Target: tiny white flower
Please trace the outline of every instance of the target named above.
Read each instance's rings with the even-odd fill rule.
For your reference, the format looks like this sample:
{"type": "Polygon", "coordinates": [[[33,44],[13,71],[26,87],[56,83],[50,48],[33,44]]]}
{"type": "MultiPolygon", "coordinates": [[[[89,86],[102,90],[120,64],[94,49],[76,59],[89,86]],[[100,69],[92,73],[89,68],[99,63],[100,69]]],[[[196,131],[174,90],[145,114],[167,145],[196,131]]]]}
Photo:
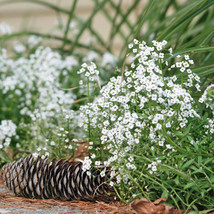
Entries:
{"type": "Polygon", "coordinates": [[[100,161],[95,161],[95,165],[98,166],[101,164],[100,161]]]}
{"type": "Polygon", "coordinates": [[[100,176],[103,177],[105,176],[105,171],[101,171],[100,176]]]}
{"type": "Polygon", "coordinates": [[[38,153],[34,153],[32,154],[34,158],[36,158],[40,155],[38,153]]]}
{"type": "Polygon", "coordinates": [[[133,43],[131,43],[128,45],[128,46],[130,50],[133,46],[133,43]]]}
{"type": "Polygon", "coordinates": [[[114,183],[112,181],[108,184],[113,187],[114,183]]]}
{"type": "Polygon", "coordinates": [[[91,157],[93,159],[97,156],[94,154],[92,154],[91,157]]]}
{"type": "Polygon", "coordinates": [[[51,140],[50,145],[54,146],[56,144],[54,143],[56,142],[52,141],[51,140]]]}
{"type": "Polygon", "coordinates": [[[153,167],[151,168],[153,172],[156,172],[157,171],[157,167],[154,165],[155,166],[151,166],[153,167]]]}

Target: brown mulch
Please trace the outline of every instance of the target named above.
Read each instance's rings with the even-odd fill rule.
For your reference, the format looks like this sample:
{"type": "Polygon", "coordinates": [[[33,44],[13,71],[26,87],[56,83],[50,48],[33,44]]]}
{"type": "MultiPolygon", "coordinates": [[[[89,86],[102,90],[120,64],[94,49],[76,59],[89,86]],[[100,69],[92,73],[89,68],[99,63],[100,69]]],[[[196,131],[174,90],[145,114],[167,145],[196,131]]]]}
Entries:
{"type": "MultiPolygon", "coordinates": [[[[100,202],[71,201],[63,201],[51,199],[32,199],[21,197],[14,196],[10,191],[6,191],[6,189],[3,183],[2,179],[0,179],[0,210],[4,209],[8,210],[13,208],[23,210],[31,212],[39,210],[47,210],[52,212],[50,213],[58,213],[63,214],[67,213],[70,214],[74,213],[93,214],[97,213],[110,214],[182,214],[186,211],[182,210],[178,210],[168,206],[161,202],[167,201],[165,198],[160,198],[153,202],[148,201],[144,198],[134,200],[130,205],[119,203],[121,202],[115,201],[110,203],[100,202]],[[55,211],[59,209],[66,209],[66,212],[61,212],[55,211]]],[[[210,212],[204,212],[204,214],[214,214],[213,210],[210,210],[210,212]]],[[[17,213],[15,212],[3,212],[6,213],[17,213]]]]}
{"type": "MultiPolygon", "coordinates": [[[[10,191],[5,191],[7,192],[0,192],[0,208],[17,208],[30,210],[35,211],[38,209],[53,209],[54,207],[61,208],[70,208],[72,209],[77,208],[75,209],[82,211],[79,213],[101,213],[106,214],[104,213],[115,214],[132,214],[137,213],[128,206],[129,205],[125,205],[119,202],[113,202],[109,203],[99,202],[93,203],[95,202],[75,201],[62,201],[51,199],[44,199],[46,200],[38,199],[32,199],[21,197],[14,196],[10,191]]],[[[2,180],[0,180],[0,188],[5,188],[5,187],[2,180]]],[[[73,213],[72,211],[70,212],[65,212],[68,213],[73,213]]]]}

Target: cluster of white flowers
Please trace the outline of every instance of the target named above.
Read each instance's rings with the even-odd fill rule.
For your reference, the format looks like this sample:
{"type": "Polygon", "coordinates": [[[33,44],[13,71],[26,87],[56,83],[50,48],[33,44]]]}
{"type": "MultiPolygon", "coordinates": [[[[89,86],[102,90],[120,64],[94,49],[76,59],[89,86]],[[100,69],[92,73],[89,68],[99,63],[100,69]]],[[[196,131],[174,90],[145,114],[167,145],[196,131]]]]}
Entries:
{"type": "Polygon", "coordinates": [[[0,33],[3,35],[8,35],[12,34],[12,32],[11,25],[10,27],[7,23],[3,22],[1,23],[0,24],[0,33]]]}
{"type": "Polygon", "coordinates": [[[41,43],[43,41],[42,38],[34,35],[33,35],[29,37],[26,43],[23,43],[19,41],[19,42],[16,41],[13,47],[14,51],[19,54],[23,53],[28,49],[32,49],[38,47],[41,43]]]}
{"type": "Polygon", "coordinates": [[[115,66],[117,61],[117,58],[115,56],[108,52],[106,52],[103,56],[101,61],[101,65],[104,66],[108,65],[115,66]]]}
{"type": "Polygon", "coordinates": [[[92,161],[91,160],[87,155],[84,159],[82,169],[83,171],[87,171],[90,170],[92,161]]]}
{"type": "Polygon", "coordinates": [[[204,133],[207,134],[214,134],[214,119],[212,118],[213,119],[208,119],[208,124],[204,125],[204,129],[205,128],[208,130],[204,133]]]}
{"type": "Polygon", "coordinates": [[[38,36],[33,35],[29,37],[27,43],[27,45],[30,46],[28,47],[32,49],[33,48],[37,46],[42,42],[42,38],[38,36]]]}
{"type": "MultiPolygon", "coordinates": [[[[212,84],[208,86],[205,90],[203,94],[199,100],[200,103],[205,103],[206,107],[206,108],[210,108],[212,112],[213,117],[214,115],[214,100],[213,102],[214,96],[214,84],[212,84]]],[[[213,135],[214,133],[214,118],[208,118],[208,124],[204,125],[204,128],[206,128],[206,130],[205,134],[207,135],[209,134],[213,135]]],[[[214,139],[214,136],[211,138],[214,139]]]]}
{"type": "Polygon", "coordinates": [[[26,49],[25,45],[20,42],[16,42],[13,48],[16,53],[20,54],[26,51],[26,49]]]}
{"type": "Polygon", "coordinates": [[[68,71],[65,71],[78,63],[74,58],[66,58],[64,61],[58,53],[54,52],[49,48],[43,48],[41,47],[36,50],[35,54],[32,54],[28,59],[23,57],[16,60],[7,59],[5,52],[0,57],[0,68],[1,66],[0,74],[1,78],[0,83],[0,88],[3,94],[10,96],[11,99],[13,95],[16,99],[19,99],[19,107],[21,115],[26,115],[30,116],[34,120],[40,118],[45,119],[49,116],[53,116],[57,112],[61,112],[62,110],[61,105],[68,105],[70,107],[75,97],[71,92],[68,93],[60,88],[61,87],[60,80],[60,75],[66,75],[68,71]]]}
{"type": "Polygon", "coordinates": [[[71,139],[71,127],[75,127],[75,121],[71,121],[75,116],[75,112],[72,110],[67,110],[63,109],[63,111],[60,116],[59,118],[59,115],[54,115],[53,120],[45,120],[32,122],[29,124],[23,124],[26,126],[31,130],[31,136],[33,136],[34,143],[32,149],[34,152],[33,156],[34,155],[35,157],[39,155],[47,156],[55,154],[62,154],[62,152],[65,158],[68,154],[70,158],[71,153],[77,148],[77,147],[75,143],[76,139],[71,139]],[[58,120],[56,124],[55,125],[54,120],[58,120]],[[45,130],[47,131],[43,134],[40,134],[45,130]],[[41,128],[39,127],[42,126],[41,128]]]}
{"type": "MultiPolygon", "coordinates": [[[[66,23],[65,23],[60,19],[62,18],[56,18],[54,21],[54,25],[57,30],[58,31],[59,31],[64,33],[66,30],[66,23]]],[[[71,21],[69,25],[69,29],[72,34],[77,34],[79,31],[79,24],[80,20],[76,20],[74,21],[75,20],[71,21]]]]}
{"type": "Polygon", "coordinates": [[[161,164],[161,160],[156,160],[158,161],[153,161],[152,163],[148,164],[148,169],[152,169],[150,171],[150,174],[152,174],[157,171],[157,166],[160,162],[161,164]]]}
{"type": "MultiPolygon", "coordinates": [[[[15,103],[15,105],[10,109],[20,113],[17,117],[27,118],[26,123],[20,123],[16,125],[22,130],[30,130],[29,135],[33,140],[28,145],[32,144],[36,155],[37,153],[41,154],[48,155],[49,151],[46,151],[45,148],[54,150],[54,147],[58,148],[57,142],[62,142],[62,148],[70,151],[74,148],[71,144],[69,147],[68,133],[66,137],[64,133],[60,133],[56,131],[59,126],[68,128],[68,124],[74,116],[74,112],[71,108],[73,102],[76,97],[71,91],[63,90],[62,87],[62,79],[67,78],[69,72],[75,67],[79,65],[78,61],[72,56],[70,56],[63,58],[57,53],[48,48],[39,47],[35,52],[28,57],[21,57],[15,60],[8,58],[7,55],[6,50],[1,50],[0,57],[0,91],[2,98],[2,105],[7,105],[8,99],[11,104],[15,103]],[[50,139],[48,142],[44,139],[50,139]]],[[[9,142],[7,138],[4,142],[4,144],[9,142]]],[[[3,134],[1,138],[5,138],[3,134]]],[[[21,143],[25,143],[22,139],[21,143]]]]}
{"type": "Polygon", "coordinates": [[[90,62],[94,61],[95,62],[99,57],[99,55],[94,51],[89,51],[88,55],[83,58],[83,61],[86,62],[90,62]]]}
{"type": "MultiPolygon", "coordinates": [[[[15,41],[13,48],[18,57],[12,58],[8,57],[6,49],[0,49],[0,92],[3,101],[2,106],[7,105],[7,102],[12,103],[11,111],[19,112],[18,118],[23,118],[22,122],[16,125],[22,130],[30,129],[30,135],[33,139],[32,142],[35,153],[35,155],[48,153],[43,148],[53,149],[58,146],[59,140],[64,145],[60,146],[70,152],[76,148],[72,142],[70,137],[66,137],[63,134],[56,131],[60,125],[67,128],[68,131],[74,130],[76,126],[77,120],[73,120],[75,112],[71,109],[76,97],[72,90],[66,90],[62,89],[71,81],[71,73],[76,76],[75,72],[82,62],[86,62],[81,67],[80,72],[83,78],[79,81],[80,85],[84,85],[88,81],[96,81],[99,73],[95,64],[88,61],[95,60],[100,66],[102,74],[105,69],[111,63],[110,67],[115,65],[116,61],[116,57],[108,53],[102,56],[92,51],[79,58],[82,53],[78,52],[71,56],[63,57],[57,52],[51,50],[50,48],[38,47],[42,42],[42,38],[34,35],[29,37],[26,41],[15,41]],[[68,125],[72,121],[72,128],[68,125]],[[28,52],[32,53],[27,57],[28,52]],[[43,132],[44,129],[49,131],[43,132]],[[44,139],[48,138],[48,142],[44,139]]],[[[0,25],[0,33],[7,34],[11,33],[4,23],[0,25]]],[[[79,89],[80,94],[85,91],[84,86],[79,89]]],[[[82,139],[81,132],[77,134],[78,139],[82,139]]],[[[89,89],[93,90],[93,85],[91,84],[89,89]]],[[[104,79],[109,78],[103,75],[104,79]]],[[[110,71],[108,75],[112,75],[110,71]]]]}
{"type": "Polygon", "coordinates": [[[10,145],[11,139],[11,138],[15,136],[16,137],[17,137],[16,132],[16,130],[17,126],[10,120],[2,120],[0,126],[0,149],[5,148],[6,148],[10,145]]]}
{"type": "MultiPolygon", "coordinates": [[[[135,163],[129,153],[134,151],[141,141],[146,141],[145,145],[141,145],[141,149],[145,149],[149,146],[152,151],[158,153],[159,149],[167,150],[172,152],[176,150],[175,146],[167,139],[176,137],[173,130],[183,131],[187,126],[190,118],[200,117],[194,109],[195,103],[187,88],[194,86],[200,91],[199,83],[200,79],[197,75],[192,73],[190,66],[193,62],[188,55],[184,55],[184,59],[180,56],[176,56],[176,63],[170,67],[165,55],[164,48],[167,43],[165,40],[162,42],[153,41],[154,46],[150,47],[144,42],[140,42],[135,39],[129,46],[130,50],[134,56],[131,59],[131,63],[130,68],[125,69],[123,79],[121,76],[111,78],[107,85],[102,88],[100,96],[94,102],[80,108],[80,126],[87,130],[90,123],[90,127],[100,131],[101,135],[99,141],[103,146],[103,150],[112,154],[108,160],[104,161],[104,165],[108,166],[112,166],[120,164],[125,159],[127,159],[126,168],[134,170],[136,169],[135,163]],[[173,74],[174,70],[180,71],[181,75],[185,71],[189,74],[187,82],[182,81],[179,83],[177,77],[172,75],[169,77],[164,77],[164,70],[173,74]]],[[[127,175],[121,167],[119,169],[122,178],[127,181],[127,175]]],[[[154,173],[157,169],[155,165],[150,167],[154,173]]]]}
{"type": "Polygon", "coordinates": [[[214,116],[214,104],[213,100],[214,96],[214,84],[212,84],[208,86],[199,100],[200,103],[205,103],[207,108],[210,107],[212,109],[213,113],[214,116]]]}
{"type": "Polygon", "coordinates": [[[91,62],[89,65],[86,63],[84,63],[80,66],[82,67],[78,72],[78,74],[84,74],[84,76],[88,78],[90,81],[94,81],[96,76],[100,75],[99,74],[99,72],[96,68],[98,67],[94,64],[96,63],[91,62]]]}
{"type": "Polygon", "coordinates": [[[178,70],[182,73],[186,72],[188,77],[186,82],[181,83],[188,88],[189,87],[191,87],[196,86],[194,87],[198,90],[196,91],[201,91],[200,86],[200,78],[197,74],[193,73],[191,69],[189,67],[194,64],[193,60],[192,60],[188,57],[190,56],[185,54],[183,60],[182,58],[179,54],[177,57],[178,61],[169,68],[169,70],[176,69],[180,69],[178,70]],[[196,84],[193,83],[197,82],[196,83],[196,84]]]}

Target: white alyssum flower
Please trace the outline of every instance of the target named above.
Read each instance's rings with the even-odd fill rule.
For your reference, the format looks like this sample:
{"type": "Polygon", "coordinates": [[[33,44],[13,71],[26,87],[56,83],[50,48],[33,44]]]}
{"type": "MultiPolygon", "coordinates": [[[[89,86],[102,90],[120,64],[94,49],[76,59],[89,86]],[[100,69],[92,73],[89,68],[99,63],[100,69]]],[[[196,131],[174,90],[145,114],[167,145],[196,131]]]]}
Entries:
{"type": "Polygon", "coordinates": [[[206,105],[206,107],[210,107],[213,111],[214,113],[214,104],[213,100],[214,94],[214,84],[212,84],[208,86],[205,90],[203,94],[199,100],[200,103],[205,103],[206,105]]]}
{"type": "Polygon", "coordinates": [[[11,138],[16,136],[16,132],[17,126],[10,120],[2,120],[0,126],[0,147],[2,148],[6,148],[10,145],[11,139],[11,138]]]}
{"type": "Polygon", "coordinates": [[[82,64],[82,68],[76,73],[81,74],[85,74],[83,75],[91,80],[91,81],[95,80],[96,76],[99,75],[99,71],[96,69],[97,67],[95,63],[91,62],[90,64],[84,63],[82,64]]]}
{"type": "Polygon", "coordinates": [[[101,65],[104,66],[108,65],[108,64],[112,65],[116,65],[117,59],[115,56],[108,52],[104,53],[104,54],[101,60],[101,65]]]}
{"type": "MultiPolygon", "coordinates": [[[[91,129],[98,130],[101,134],[100,141],[103,151],[111,154],[109,158],[103,162],[105,166],[118,166],[125,157],[127,161],[123,166],[127,169],[132,170],[136,169],[135,160],[131,154],[135,152],[139,144],[142,145],[143,138],[150,146],[150,150],[155,154],[159,155],[158,151],[167,151],[169,155],[174,152],[176,148],[167,140],[176,136],[172,130],[184,130],[188,125],[189,120],[200,117],[194,108],[195,103],[189,91],[190,86],[200,90],[200,78],[191,71],[191,66],[194,62],[190,59],[189,55],[182,56],[180,55],[176,57],[176,63],[172,65],[165,61],[165,55],[162,51],[165,47],[167,43],[165,40],[161,42],[153,41],[153,46],[149,46],[144,42],[140,42],[135,40],[128,46],[133,55],[129,69],[125,67],[123,79],[122,76],[112,77],[108,83],[102,87],[100,96],[95,99],[93,103],[89,103],[85,106],[80,107],[80,115],[81,121],[80,126],[87,130],[89,122],[91,129]],[[186,72],[190,76],[181,85],[176,76],[164,77],[162,68],[160,64],[164,65],[169,72],[176,70],[182,74],[186,72]],[[167,132],[168,138],[164,138],[166,136],[162,134],[167,132]]],[[[91,74],[87,67],[89,65],[83,64],[81,73],[90,76],[91,74]]],[[[155,165],[151,165],[151,173],[158,172],[158,167],[155,165]]],[[[128,179],[121,169],[120,174],[125,181],[128,179]]],[[[99,152],[99,147],[95,149],[99,152]]],[[[92,64],[95,70],[96,66],[92,64]]],[[[172,54],[171,48],[169,53],[172,54]]]]}
{"type": "Polygon", "coordinates": [[[13,48],[15,52],[19,53],[19,54],[24,52],[26,49],[25,45],[19,42],[16,42],[13,48]]]}
{"type": "Polygon", "coordinates": [[[29,37],[27,42],[30,48],[33,48],[38,45],[42,42],[42,38],[34,35],[33,35],[29,37]]]}
{"type": "Polygon", "coordinates": [[[60,84],[59,80],[62,70],[67,67],[68,64],[66,60],[63,61],[60,56],[60,55],[53,51],[49,48],[43,48],[41,47],[36,50],[35,54],[30,55],[29,59],[27,58],[19,58],[16,62],[6,58],[6,56],[0,56],[0,61],[4,61],[6,69],[10,68],[12,72],[8,75],[4,75],[0,81],[1,86],[0,87],[4,94],[10,94],[13,96],[11,92],[14,90],[19,97],[15,99],[19,99],[19,107],[21,115],[26,115],[30,116],[34,120],[41,119],[45,119],[53,116],[57,112],[62,112],[62,105],[70,105],[73,101],[75,97],[72,93],[67,93],[60,89],[60,84]],[[34,100],[34,107],[32,104],[32,100],[34,100]],[[34,93],[36,95],[36,101],[34,93]]]}
{"type": "Polygon", "coordinates": [[[5,22],[1,22],[0,25],[0,33],[3,35],[8,35],[12,34],[12,30],[11,26],[10,26],[6,23],[5,22]]]}
{"type": "Polygon", "coordinates": [[[87,155],[84,159],[82,167],[83,171],[85,171],[90,170],[92,161],[91,160],[87,155]]]}

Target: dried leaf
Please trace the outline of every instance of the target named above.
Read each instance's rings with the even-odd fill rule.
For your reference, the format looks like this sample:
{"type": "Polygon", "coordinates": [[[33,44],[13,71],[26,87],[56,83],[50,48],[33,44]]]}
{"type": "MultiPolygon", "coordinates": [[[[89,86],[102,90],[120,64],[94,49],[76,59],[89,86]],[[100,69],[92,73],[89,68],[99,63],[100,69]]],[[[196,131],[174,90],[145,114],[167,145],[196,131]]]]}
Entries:
{"type": "Polygon", "coordinates": [[[158,205],[160,202],[168,200],[164,197],[158,199],[153,202],[155,205],[158,205]]]}
{"type": "Polygon", "coordinates": [[[75,151],[74,158],[77,159],[84,160],[84,157],[88,155],[89,155],[88,148],[89,145],[87,141],[83,141],[85,142],[76,142],[77,147],[78,146],[75,151]]]}
{"type": "Polygon", "coordinates": [[[165,211],[165,205],[163,204],[159,204],[155,205],[154,203],[148,201],[147,199],[143,198],[141,200],[137,199],[131,203],[131,207],[138,213],[136,214],[166,214],[165,211]]]}
{"type": "Polygon", "coordinates": [[[135,210],[137,214],[181,214],[185,212],[182,210],[177,210],[171,207],[166,205],[163,203],[160,202],[165,201],[166,201],[166,198],[162,198],[155,200],[157,201],[151,202],[146,199],[147,198],[143,198],[141,199],[137,199],[131,203],[131,207],[135,210]]]}

